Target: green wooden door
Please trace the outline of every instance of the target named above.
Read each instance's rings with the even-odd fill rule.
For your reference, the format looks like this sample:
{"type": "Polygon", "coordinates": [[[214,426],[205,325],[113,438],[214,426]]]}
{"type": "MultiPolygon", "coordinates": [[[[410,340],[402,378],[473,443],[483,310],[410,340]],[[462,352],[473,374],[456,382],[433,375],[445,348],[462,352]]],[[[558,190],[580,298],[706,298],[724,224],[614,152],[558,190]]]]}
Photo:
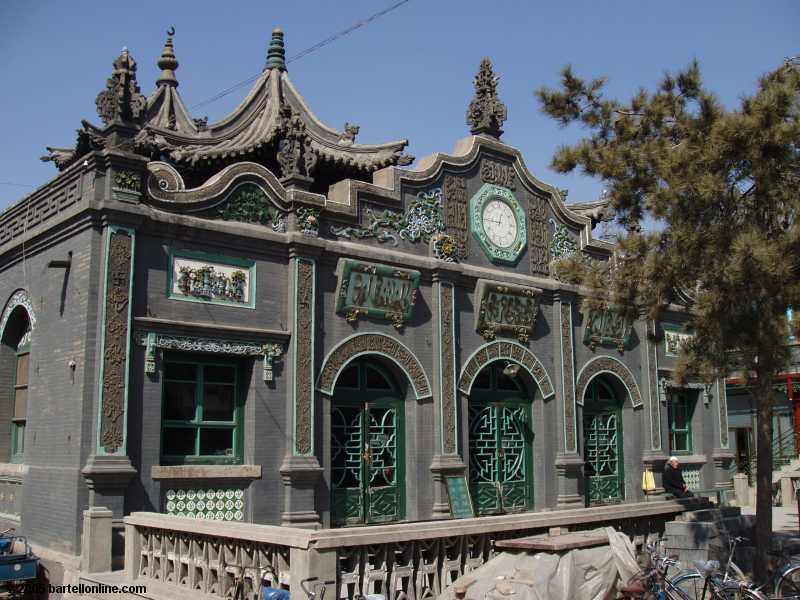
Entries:
{"type": "Polygon", "coordinates": [[[588,505],[618,502],[624,500],[623,441],[621,403],[610,387],[597,377],[589,386],[584,397],[583,425],[586,496],[588,505]]]}
{"type": "Polygon", "coordinates": [[[396,386],[389,375],[377,365],[364,361],[360,361],[346,368],[337,382],[332,405],[332,522],[338,526],[388,522],[404,518],[403,422],[402,401],[396,386]]]}
{"type": "Polygon", "coordinates": [[[503,376],[502,365],[495,364],[488,367],[478,375],[473,386],[469,403],[469,438],[470,460],[469,475],[471,492],[479,515],[526,511],[531,508],[533,499],[531,402],[518,380],[503,376]]]}

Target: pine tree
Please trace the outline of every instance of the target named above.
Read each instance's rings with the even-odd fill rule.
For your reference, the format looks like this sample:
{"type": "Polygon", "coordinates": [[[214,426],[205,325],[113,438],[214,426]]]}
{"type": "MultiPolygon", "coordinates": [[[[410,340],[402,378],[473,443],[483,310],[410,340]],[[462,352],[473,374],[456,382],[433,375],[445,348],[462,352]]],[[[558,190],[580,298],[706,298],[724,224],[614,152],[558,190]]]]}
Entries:
{"type": "MultiPolygon", "coordinates": [[[[615,267],[580,263],[564,265],[566,271],[594,291],[591,302],[612,303],[625,309],[631,316],[644,314],[653,319],[670,303],[686,307],[689,330],[695,335],[679,356],[675,378],[701,377],[707,380],[740,372],[757,404],[757,507],[755,547],[769,548],[772,534],[772,422],[774,378],[788,365],[786,309],[800,303],[800,60],[790,59],[761,78],[754,94],[742,97],[737,108],[728,111],[704,84],[696,61],[677,74],[666,73],[656,91],[641,90],[627,102],[604,98],[604,78],[584,82],[565,66],[558,89],[540,89],[535,92],[545,113],[563,125],[578,124],[588,129],[588,136],[573,146],[559,148],[551,162],[557,172],[579,171],[604,182],[619,224],[624,227],[615,267]],[[647,217],[656,225],[643,232],[641,225],[647,217]]],[[[755,580],[766,579],[766,552],[755,553],[755,580]]]]}

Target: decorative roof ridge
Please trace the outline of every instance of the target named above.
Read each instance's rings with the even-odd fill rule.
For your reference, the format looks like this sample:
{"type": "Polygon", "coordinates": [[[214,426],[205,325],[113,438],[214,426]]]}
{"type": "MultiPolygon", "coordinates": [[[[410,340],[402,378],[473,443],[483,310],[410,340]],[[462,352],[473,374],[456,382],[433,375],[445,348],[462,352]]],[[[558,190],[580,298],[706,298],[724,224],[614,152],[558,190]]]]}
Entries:
{"type": "Polygon", "coordinates": [[[294,102],[300,110],[300,114],[307,117],[308,123],[337,140],[327,140],[322,136],[314,135],[315,131],[310,127],[309,132],[320,144],[344,146],[356,150],[369,151],[386,149],[395,147],[404,148],[409,142],[406,138],[378,144],[355,144],[355,138],[359,130],[358,126],[347,123],[344,133],[327,125],[313,112],[286,73],[281,73],[281,80],[284,98],[291,106],[294,102]]]}

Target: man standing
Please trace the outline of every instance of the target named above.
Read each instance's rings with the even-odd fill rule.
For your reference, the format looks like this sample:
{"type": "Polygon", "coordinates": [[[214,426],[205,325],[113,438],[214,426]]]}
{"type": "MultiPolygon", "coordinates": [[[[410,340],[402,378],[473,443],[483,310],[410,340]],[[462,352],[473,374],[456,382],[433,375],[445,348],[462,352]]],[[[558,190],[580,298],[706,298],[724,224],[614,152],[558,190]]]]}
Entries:
{"type": "Polygon", "coordinates": [[[666,492],[671,494],[677,498],[683,498],[692,497],[693,493],[689,489],[683,477],[678,458],[672,455],[668,460],[663,473],[663,486],[666,492]]]}

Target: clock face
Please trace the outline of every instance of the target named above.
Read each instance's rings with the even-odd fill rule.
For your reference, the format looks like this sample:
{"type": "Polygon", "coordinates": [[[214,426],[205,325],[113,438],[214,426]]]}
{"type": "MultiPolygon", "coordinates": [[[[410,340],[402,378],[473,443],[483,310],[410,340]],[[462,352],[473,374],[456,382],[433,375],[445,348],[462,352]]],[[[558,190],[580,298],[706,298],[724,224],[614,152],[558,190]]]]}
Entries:
{"type": "Polygon", "coordinates": [[[513,210],[507,203],[502,200],[495,198],[486,203],[482,215],[482,222],[484,230],[490,242],[501,248],[509,248],[515,241],[517,237],[517,224],[516,217],[513,210]]]}

